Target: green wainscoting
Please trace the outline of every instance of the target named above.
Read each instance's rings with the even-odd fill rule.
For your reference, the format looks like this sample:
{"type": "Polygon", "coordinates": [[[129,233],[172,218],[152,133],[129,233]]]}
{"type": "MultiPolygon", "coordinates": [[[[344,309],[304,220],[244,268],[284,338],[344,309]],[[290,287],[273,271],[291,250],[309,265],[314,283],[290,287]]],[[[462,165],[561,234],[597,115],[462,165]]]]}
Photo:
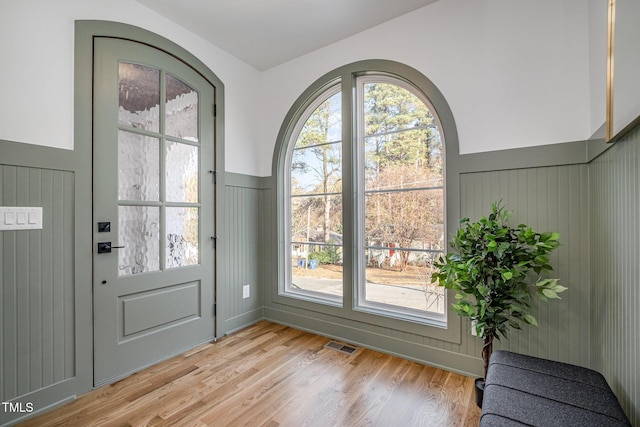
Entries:
{"type": "MultiPolygon", "coordinates": [[[[89,389],[92,358],[90,331],[85,325],[91,325],[91,253],[89,212],[81,203],[88,196],[90,210],[90,184],[86,179],[87,167],[75,167],[78,162],[77,153],[0,140],[0,206],[30,206],[43,208],[43,228],[36,230],[0,231],[0,317],[2,326],[0,340],[0,376],[2,380],[0,395],[2,402],[12,402],[18,408],[26,409],[28,402],[35,412],[55,405],[89,389]],[[89,244],[84,246],[78,235],[78,229],[88,228],[89,244]]],[[[9,425],[30,413],[4,410],[0,412],[0,425],[9,425]]]]}
{"type": "Polygon", "coordinates": [[[591,257],[591,329],[592,367],[603,373],[622,405],[633,426],[640,424],[640,184],[640,126],[615,143],[610,149],[589,164],[590,175],[591,257]]]}
{"type": "Polygon", "coordinates": [[[561,166],[519,169],[490,172],[466,173],[461,176],[461,201],[462,215],[474,219],[490,213],[491,203],[501,201],[513,214],[511,224],[526,224],[538,231],[552,231],[561,233],[560,246],[554,253],[551,260],[554,270],[548,277],[556,277],[570,289],[562,294],[562,300],[542,303],[536,298],[532,299],[532,312],[538,321],[539,327],[525,325],[521,331],[512,331],[508,339],[498,343],[496,347],[531,355],[589,367],[590,298],[589,285],[589,230],[588,165],[561,166]]]}
{"type": "MultiPolygon", "coordinates": [[[[569,288],[560,301],[534,306],[540,325],[515,332],[502,348],[596,368],[605,375],[634,425],[640,421],[640,361],[640,319],[637,308],[640,297],[640,130],[634,131],[587,164],[585,144],[571,144],[570,153],[555,157],[556,146],[496,153],[494,166],[488,153],[476,162],[473,155],[461,156],[459,216],[478,217],[488,212],[491,202],[501,199],[514,213],[513,221],[526,223],[538,229],[560,231],[562,245],[552,259],[556,274],[569,288]],[[536,161],[530,150],[547,152],[545,164],[536,161]],[[509,156],[517,156],[516,168],[506,167],[509,156]]],[[[90,296],[90,250],[85,241],[90,238],[91,220],[86,221],[87,192],[78,176],[88,173],[78,153],[0,141],[0,204],[45,206],[45,226],[42,231],[0,232],[2,299],[2,348],[0,359],[3,381],[2,400],[33,401],[40,410],[87,392],[86,380],[91,381],[91,334],[83,325],[91,323],[90,296]]],[[[468,333],[470,324],[463,324],[460,344],[429,338],[395,326],[386,327],[274,302],[276,261],[272,248],[278,240],[274,217],[273,179],[224,173],[218,251],[223,253],[218,263],[218,335],[224,335],[264,318],[474,376],[480,372],[480,342],[468,333]],[[242,286],[251,285],[250,298],[242,298],[242,286]]],[[[12,421],[5,413],[0,425],[12,421]]]]}
{"type": "Polygon", "coordinates": [[[225,252],[227,263],[217,265],[220,270],[219,297],[217,302],[219,319],[219,331],[221,335],[232,332],[264,318],[263,310],[264,302],[262,288],[263,283],[262,262],[264,255],[262,250],[264,223],[264,192],[262,179],[235,174],[227,173],[225,177],[225,199],[223,209],[227,223],[220,228],[225,232],[218,244],[218,250],[225,252]],[[244,285],[249,285],[250,293],[248,298],[243,298],[243,289],[244,285]]]}
{"type": "MultiPolygon", "coordinates": [[[[485,153],[461,155],[448,155],[447,159],[458,172],[458,179],[446,189],[455,195],[460,207],[455,216],[477,218],[490,212],[492,202],[502,200],[514,214],[514,222],[524,222],[543,231],[560,231],[562,245],[553,257],[555,273],[570,288],[561,301],[545,305],[534,302],[533,308],[540,324],[538,328],[526,326],[513,333],[510,340],[502,344],[503,348],[585,366],[590,366],[589,214],[589,180],[586,142],[569,143],[485,153]]],[[[454,342],[428,337],[409,324],[404,327],[390,321],[388,325],[372,324],[347,313],[342,316],[331,315],[329,310],[304,307],[293,301],[289,304],[274,296],[277,291],[278,263],[274,248],[278,238],[275,228],[276,220],[270,219],[272,227],[265,227],[265,253],[268,260],[265,277],[272,278],[266,285],[271,291],[265,298],[265,316],[269,319],[418,361],[469,375],[480,375],[482,366],[480,341],[470,334],[470,323],[462,322],[460,341],[454,342]]],[[[272,191],[267,212],[274,212],[272,204],[277,202],[272,191]]],[[[457,224],[449,224],[449,235],[457,230],[457,224]]],[[[274,188],[276,180],[272,179],[269,184],[274,188]]]]}
{"type": "Polygon", "coordinates": [[[2,165],[0,169],[0,204],[7,206],[41,206],[43,210],[43,230],[0,231],[0,281],[3,290],[0,296],[2,314],[2,387],[0,398],[5,402],[74,377],[74,341],[73,222],[73,173],[69,172],[2,165]]]}

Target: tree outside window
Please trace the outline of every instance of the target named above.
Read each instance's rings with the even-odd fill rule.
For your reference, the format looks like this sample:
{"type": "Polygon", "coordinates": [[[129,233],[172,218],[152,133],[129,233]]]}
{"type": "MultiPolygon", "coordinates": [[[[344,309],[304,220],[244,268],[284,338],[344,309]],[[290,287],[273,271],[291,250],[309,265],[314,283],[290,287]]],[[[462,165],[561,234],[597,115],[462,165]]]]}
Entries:
{"type": "Polygon", "coordinates": [[[432,286],[430,280],[433,263],[443,251],[445,243],[444,164],[444,148],[440,125],[428,100],[423,94],[403,80],[394,77],[368,75],[356,78],[355,105],[348,111],[343,111],[340,84],[327,89],[308,105],[291,137],[288,159],[288,261],[289,277],[285,293],[341,303],[344,291],[355,291],[357,309],[388,315],[403,317],[445,319],[445,296],[441,288],[432,286]],[[344,277],[344,235],[358,243],[355,265],[350,266],[360,283],[351,283],[352,279],[344,277]],[[356,222],[354,229],[344,229],[343,212],[344,194],[357,191],[359,202],[354,207],[356,222]],[[342,141],[344,116],[355,111],[352,134],[358,136],[352,141],[342,141]],[[353,157],[358,159],[357,168],[343,162],[343,150],[349,150],[353,157]],[[343,170],[351,171],[345,176],[354,177],[344,181],[343,170]]]}

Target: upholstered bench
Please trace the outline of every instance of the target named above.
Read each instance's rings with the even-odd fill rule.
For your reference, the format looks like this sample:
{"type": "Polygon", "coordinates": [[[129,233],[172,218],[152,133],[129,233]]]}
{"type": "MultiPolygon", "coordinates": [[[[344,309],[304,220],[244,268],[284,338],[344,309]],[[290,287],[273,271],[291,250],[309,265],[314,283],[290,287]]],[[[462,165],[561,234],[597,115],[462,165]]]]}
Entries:
{"type": "Polygon", "coordinates": [[[631,426],[629,421],[603,376],[598,372],[582,367],[519,354],[507,351],[497,350],[492,353],[487,375],[482,406],[480,427],[501,426],[551,426],[572,427],[601,426],[605,427],[622,426],[631,426]]]}

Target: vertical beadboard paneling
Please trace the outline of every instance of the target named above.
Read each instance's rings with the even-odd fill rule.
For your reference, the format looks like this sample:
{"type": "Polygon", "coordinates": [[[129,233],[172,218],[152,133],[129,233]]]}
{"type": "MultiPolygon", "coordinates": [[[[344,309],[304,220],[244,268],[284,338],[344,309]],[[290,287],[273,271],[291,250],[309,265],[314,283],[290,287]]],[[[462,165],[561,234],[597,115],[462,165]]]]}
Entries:
{"type": "Polygon", "coordinates": [[[591,320],[592,338],[592,351],[594,366],[604,374],[630,419],[633,425],[640,425],[640,212],[640,128],[636,128],[590,164],[591,227],[592,243],[591,248],[592,316],[591,320]]]}
{"type": "MultiPolygon", "coordinates": [[[[502,200],[514,213],[513,222],[527,224],[541,231],[557,231],[561,233],[561,248],[553,254],[551,261],[555,269],[554,275],[570,288],[560,301],[553,301],[549,304],[532,301],[532,312],[539,319],[540,327],[524,327],[523,331],[512,331],[509,340],[502,343],[502,348],[533,355],[585,366],[590,365],[589,336],[590,301],[589,284],[589,229],[588,164],[568,165],[461,173],[460,185],[461,215],[476,219],[489,213],[492,202],[502,200]]],[[[364,323],[356,319],[342,318],[337,322],[330,314],[311,313],[288,306],[267,305],[268,317],[337,337],[450,369],[473,372],[480,368],[481,341],[470,334],[470,324],[465,319],[460,344],[427,337],[404,330],[364,323]]],[[[274,264],[263,267],[270,277],[274,276],[272,269],[277,268],[274,254],[265,254],[265,262],[274,264]]],[[[264,230],[266,243],[278,238],[272,230],[264,230]]],[[[265,247],[274,250],[274,244],[265,247]]],[[[450,233],[457,227],[454,223],[450,233]]]]}
{"type": "Polygon", "coordinates": [[[225,216],[228,220],[226,225],[228,238],[224,240],[222,247],[227,253],[228,264],[220,267],[225,268],[224,293],[224,318],[220,320],[225,323],[224,332],[234,330],[262,318],[263,299],[261,290],[263,286],[263,275],[261,271],[263,252],[262,254],[263,191],[256,182],[229,173],[225,193],[225,216]],[[250,298],[243,299],[243,286],[250,284],[250,298]]]}
{"type": "Polygon", "coordinates": [[[0,363],[2,378],[1,399],[6,401],[19,397],[73,377],[75,357],[74,318],[73,243],[74,234],[73,227],[74,214],[73,197],[74,185],[72,172],[58,171],[35,168],[0,165],[0,204],[4,206],[43,206],[43,230],[0,231],[0,278],[1,284],[0,305],[2,324],[0,363]]]}
{"type": "Polygon", "coordinates": [[[561,246],[553,255],[551,260],[554,270],[552,277],[557,277],[570,289],[562,295],[562,300],[543,304],[534,298],[532,302],[532,312],[539,322],[539,327],[524,326],[522,330],[510,332],[509,339],[500,343],[500,348],[585,366],[589,366],[589,310],[588,249],[588,177],[587,164],[472,173],[461,174],[461,215],[473,220],[489,214],[492,202],[501,201],[513,213],[511,224],[524,223],[539,231],[557,231],[561,233],[561,246]]]}

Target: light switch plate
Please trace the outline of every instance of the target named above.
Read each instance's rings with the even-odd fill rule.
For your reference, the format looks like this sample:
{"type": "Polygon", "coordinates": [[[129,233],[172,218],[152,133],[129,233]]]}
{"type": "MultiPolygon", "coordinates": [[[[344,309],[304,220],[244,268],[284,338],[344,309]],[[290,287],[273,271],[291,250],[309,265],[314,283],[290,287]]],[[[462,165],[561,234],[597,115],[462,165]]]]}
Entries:
{"type": "Polygon", "coordinates": [[[0,206],[0,231],[5,230],[19,230],[42,229],[43,219],[43,207],[12,207],[0,206]]]}

